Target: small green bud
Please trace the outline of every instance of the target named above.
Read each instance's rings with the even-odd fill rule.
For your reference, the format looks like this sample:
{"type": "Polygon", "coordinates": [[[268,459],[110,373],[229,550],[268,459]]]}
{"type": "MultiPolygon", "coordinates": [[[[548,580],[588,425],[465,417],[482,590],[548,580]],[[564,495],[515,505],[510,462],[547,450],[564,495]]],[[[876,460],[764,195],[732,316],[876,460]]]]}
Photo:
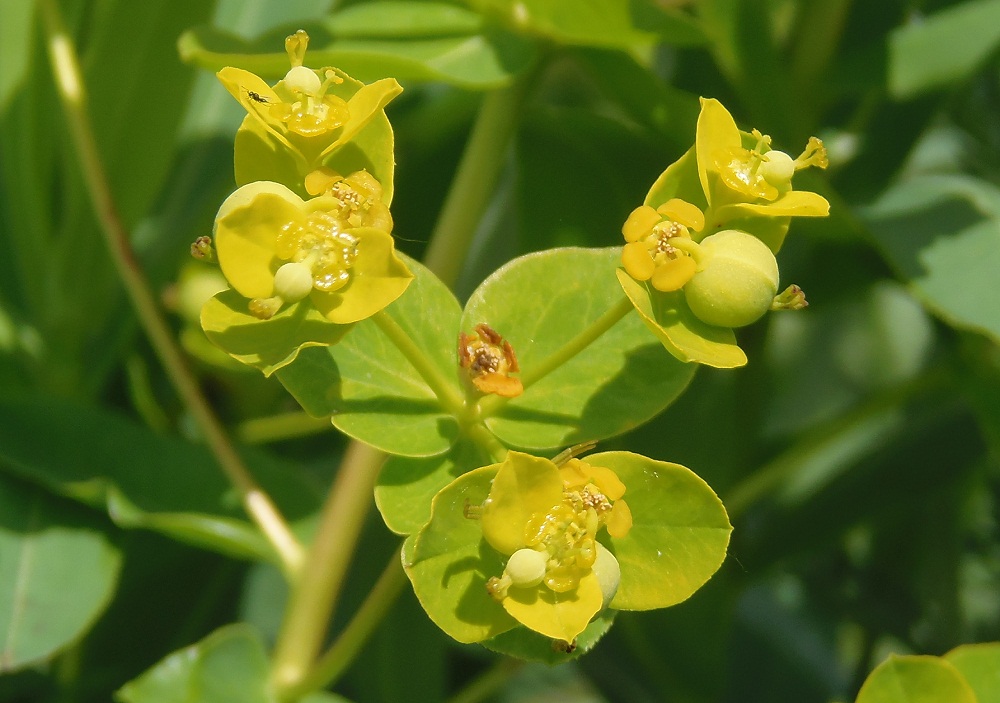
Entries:
{"type": "Polygon", "coordinates": [[[508,560],[504,574],[510,578],[512,587],[530,587],[537,586],[542,580],[546,573],[547,555],[533,549],[523,548],[514,552],[508,560]]]}
{"type": "Polygon", "coordinates": [[[765,244],[751,234],[736,230],[725,230],[705,238],[700,244],[702,253],[699,270],[683,288],[689,307],[699,319],[711,325],[726,327],[739,327],[751,324],[768,311],[777,291],[779,276],[777,263],[773,254],[765,244]]]}

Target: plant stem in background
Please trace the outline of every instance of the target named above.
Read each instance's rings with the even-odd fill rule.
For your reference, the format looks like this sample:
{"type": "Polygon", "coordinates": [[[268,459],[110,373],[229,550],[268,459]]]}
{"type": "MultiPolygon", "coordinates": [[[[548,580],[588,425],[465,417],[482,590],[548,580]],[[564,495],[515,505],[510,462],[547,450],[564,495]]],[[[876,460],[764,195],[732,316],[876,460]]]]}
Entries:
{"type": "Polygon", "coordinates": [[[449,286],[453,286],[461,270],[477,227],[495,190],[495,186],[504,164],[504,157],[517,128],[522,105],[527,93],[530,78],[523,77],[509,87],[491,92],[485,96],[428,245],[424,258],[424,264],[449,286]]]}
{"type": "Polygon", "coordinates": [[[400,559],[400,550],[396,549],[374,586],[351,620],[328,651],[319,659],[311,672],[304,678],[299,686],[288,691],[288,700],[294,700],[311,692],[332,685],[345,672],[393,604],[407,581],[400,559]]]}
{"type": "Polygon", "coordinates": [[[55,0],[42,0],[39,5],[44,22],[46,43],[59,95],[78,155],[83,176],[111,256],[140,322],[171,382],[196,422],[226,476],[239,492],[245,509],[275,549],[287,574],[295,574],[301,566],[303,550],[269,496],[257,485],[204,396],[157,304],[150,285],[138,264],[123,224],[118,214],[92,130],[86,105],[86,94],[75,48],[67,32],[55,0]]]}
{"type": "Polygon", "coordinates": [[[355,547],[365,519],[371,507],[374,488],[379,469],[385,457],[384,453],[357,441],[350,443],[322,510],[319,524],[299,578],[292,585],[292,592],[275,649],[272,679],[280,692],[299,686],[310,670],[322,645],[355,547]]]}

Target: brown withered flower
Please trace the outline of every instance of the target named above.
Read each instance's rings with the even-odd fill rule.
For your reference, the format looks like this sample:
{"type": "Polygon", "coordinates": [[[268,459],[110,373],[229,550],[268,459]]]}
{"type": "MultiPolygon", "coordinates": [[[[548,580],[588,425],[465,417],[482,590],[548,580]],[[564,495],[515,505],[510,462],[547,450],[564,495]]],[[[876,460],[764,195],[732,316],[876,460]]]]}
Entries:
{"type": "Polygon", "coordinates": [[[468,335],[462,332],[459,337],[458,351],[460,367],[465,369],[472,384],[480,392],[510,398],[523,394],[523,386],[521,380],[510,375],[520,371],[515,353],[510,343],[488,325],[482,322],[476,326],[474,334],[468,335]]]}

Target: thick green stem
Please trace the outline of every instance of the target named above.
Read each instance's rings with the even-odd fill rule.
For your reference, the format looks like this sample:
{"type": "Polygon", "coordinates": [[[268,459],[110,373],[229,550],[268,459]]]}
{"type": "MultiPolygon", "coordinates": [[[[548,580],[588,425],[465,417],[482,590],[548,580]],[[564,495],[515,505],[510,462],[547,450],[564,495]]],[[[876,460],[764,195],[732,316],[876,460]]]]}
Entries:
{"type": "Polygon", "coordinates": [[[44,22],[47,46],[59,94],[77,151],[83,176],[109,251],[139,320],[171,382],[194,419],[226,476],[239,492],[246,510],[275,549],[287,574],[295,574],[302,563],[302,548],[268,495],[256,484],[204,396],[157,304],[154,294],[132,251],[131,244],[115,205],[87,112],[85,90],[75,49],[67,33],[56,0],[42,0],[39,5],[44,22]]]}
{"type": "MultiPolygon", "coordinates": [[[[522,383],[526,389],[560,367],[595,341],[635,308],[628,298],[623,297],[618,303],[609,309],[575,337],[558,350],[541,362],[525,370],[521,377],[522,383]]],[[[497,396],[490,396],[480,401],[479,405],[482,417],[488,417],[496,412],[508,399],[497,396]]]]}
{"type": "Polygon", "coordinates": [[[307,675],[322,645],[359,535],[370,508],[377,474],[385,456],[382,452],[359,442],[351,442],[323,507],[317,531],[299,578],[294,583],[280,634],[275,649],[272,679],[277,691],[287,691],[299,686],[307,675]]]}
{"type": "Polygon", "coordinates": [[[424,264],[449,286],[454,284],[465,260],[478,224],[491,198],[504,163],[504,157],[518,124],[520,112],[530,80],[521,77],[513,86],[491,92],[485,96],[430,240],[424,259],[424,264]]]}
{"type": "Polygon", "coordinates": [[[354,659],[398,597],[406,581],[398,550],[396,550],[372,589],[354,616],[328,651],[323,655],[300,685],[288,691],[285,697],[289,700],[295,700],[313,691],[328,687],[337,681],[354,659]]]}
{"type": "Polygon", "coordinates": [[[374,314],[372,319],[379,328],[406,357],[435,394],[447,411],[456,416],[461,415],[465,409],[465,402],[463,397],[454,386],[400,325],[384,311],[374,314]]]}

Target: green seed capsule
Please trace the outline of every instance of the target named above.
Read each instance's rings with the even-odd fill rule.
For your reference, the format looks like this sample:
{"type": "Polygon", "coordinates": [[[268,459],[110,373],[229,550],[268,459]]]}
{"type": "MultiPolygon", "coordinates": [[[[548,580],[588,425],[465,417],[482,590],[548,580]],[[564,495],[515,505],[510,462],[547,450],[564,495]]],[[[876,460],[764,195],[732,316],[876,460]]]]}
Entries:
{"type": "Polygon", "coordinates": [[[764,243],[748,233],[736,230],[724,230],[702,240],[699,270],[684,287],[685,297],[690,308],[699,319],[711,325],[726,327],[739,327],[751,324],[767,312],[777,291],[779,278],[778,267],[774,255],[764,243]]]}

